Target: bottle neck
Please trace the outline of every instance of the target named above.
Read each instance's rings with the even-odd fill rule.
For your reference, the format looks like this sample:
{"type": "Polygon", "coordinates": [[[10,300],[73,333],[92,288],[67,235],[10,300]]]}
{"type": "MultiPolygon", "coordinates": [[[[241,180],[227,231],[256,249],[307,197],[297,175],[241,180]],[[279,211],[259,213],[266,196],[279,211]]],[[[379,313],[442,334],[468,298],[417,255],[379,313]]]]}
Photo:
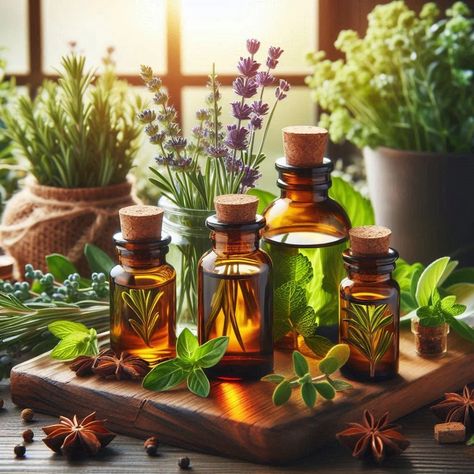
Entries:
{"type": "Polygon", "coordinates": [[[317,166],[308,168],[289,166],[284,157],[277,160],[275,165],[279,175],[277,182],[278,187],[281,189],[281,197],[291,199],[292,201],[307,202],[321,202],[328,199],[328,191],[331,186],[331,172],[333,168],[333,164],[328,158],[324,158],[323,162],[317,166]]]}
{"type": "Polygon", "coordinates": [[[356,281],[360,281],[376,283],[390,280],[392,277],[391,273],[395,268],[395,262],[399,256],[397,251],[390,248],[388,253],[386,255],[374,256],[366,256],[356,255],[352,253],[351,249],[346,249],[343,253],[344,266],[350,279],[356,281]]]}

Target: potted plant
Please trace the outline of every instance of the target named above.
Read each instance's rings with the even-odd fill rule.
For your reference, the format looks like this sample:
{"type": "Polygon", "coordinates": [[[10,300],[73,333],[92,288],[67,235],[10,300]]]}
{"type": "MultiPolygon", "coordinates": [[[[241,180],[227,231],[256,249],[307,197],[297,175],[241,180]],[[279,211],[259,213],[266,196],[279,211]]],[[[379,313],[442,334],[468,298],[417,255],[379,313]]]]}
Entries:
{"type": "Polygon", "coordinates": [[[177,270],[177,305],[178,333],[184,326],[196,331],[197,313],[197,267],[200,256],[210,248],[209,231],[205,225],[206,218],[214,213],[214,198],[219,195],[246,192],[253,187],[260,176],[259,167],[265,157],[263,151],[268,130],[277,104],[284,99],[290,87],[288,83],[275,77],[274,71],[284,50],[276,47],[269,47],[264,68],[255,58],[260,46],[259,40],[247,40],[248,57],[241,58],[237,66],[240,75],[233,81],[233,90],[237,97],[231,104],[233,123],[224,127],[221,121],[220,86],[214,70],[210,75],[207,85],[208,93],[204,107],[196,112],[196,124],[189,139],[184,138],[177,122],[177,111],[172,105],[160,78],[154,75],[150,67],[142,66],[141,76],[153,96],[155,108],[143,110],[139,117],[143,123],[150,142],[157,147],[156,167],[150,168],[153,174],[150,181],[156,185],[162,195],[159,204],[164,210],[163,230],[172,236],[169,261],[177,270]],[[267,100],[267,93],[271,101],[267,100]]]}
{"type": "Polygon", "coordinates": [[[133,102],[127,98],[127,85],[116,79],[110,49],[104,61],[104,72],[97,78],[85,68],[85,58],[73,52],[62,59],[58,83],[45,80],[34,101],[27,96],[20,96],[12,108],[2,113],[8,135],[18,150],[29,163],[29,174],[24,189],[10,199],[3,214],[0,236],[3,248],[16,259],[18,270],[28,263],[44,270],[44,256],[56,252],[66,255],[80,269],[84,268],[83,248],[86,243],[94,243],[113,255],[112,235],[118,228],[118,209],[134,202],[131,193],[131,183],[126,179],[137,151],[140,128],[136,115],[141,105],[137,99],[133,102]]]}
{"type": "Polygon", "coordinates": [[[458,1],[446,11],[446,17],[439,19],[439,11],[435,3],[426,3],[418,16],[402,1],[376,6],[368,17],[368,27],[365,37],[361,38],[353,31],[341,31],[335,45],[346,57],[336,61],[325,60],[323,51],[310,55],[314,75],[307,79],[315,100],[325,112],[321,116],[321,125],[329,129],[332,139],[337,142],[347,139],[364,150],[370,196],[373,202],[377,223],[392,228],[394,237],[394,245],[405,259],[427,263],[442,254],[462,254],[460,248],[474,255],[474,201],[471,190],[474,173],[474,57],[474,20],[466,4],[458,1]]]}

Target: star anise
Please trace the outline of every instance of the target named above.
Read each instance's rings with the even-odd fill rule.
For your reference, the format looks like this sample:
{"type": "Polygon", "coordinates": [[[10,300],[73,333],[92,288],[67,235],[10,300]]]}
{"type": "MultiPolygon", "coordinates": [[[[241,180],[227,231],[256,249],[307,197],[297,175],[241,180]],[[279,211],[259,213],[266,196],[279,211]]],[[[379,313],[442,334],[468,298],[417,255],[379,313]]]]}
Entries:
{"type": "Polygon", "coordinates": [[[97,359],[105,355],[114,355],[113,351],[109,349],[103,349],[98,355],[94,356],[80,356],[74,359],[69,366],[71,370],[75,372],[77,376],[82,377],[94,374],[93,367],[97,359]]]}
{"type": "Polygon", "coordinates": [[[474,389],[472,390],[466,385],[463,390],[463,394],[451,393],[445,393],[445,400],[431,407],[432,411],[441,419],[446,422],[462,422],[466,427],[468,429],[474,428],[474,389]]]}
{"type": "Polygon", "coordinates": [[[353,451],[352,455],[358,458],[371,457],[378,463],[382,462],[385,457],[389,455],[396,455],[402,453],[410,444],[408,440],[399,433],[400,427],[394,424],[388,422],[389,412],[385,413],[378,421],[368,410],[364,410],[364,416],[363,423],[348,423],[349,427],[336,435],[339,442],[353,451]]]}
{"type": "Polygon", "coordinates": [[[102,448],[109,444],[116,435],[105,428],[104,424],[106,420],[96,420],[96,413],[94,412],[85,417],[82,421],[78,421],[76,414],[72,419],[61,416],[58,424],[47,426],[42,428],[47,437],[42,440],[49,448],[58,453],[61,453],[69,457],[74,457],[85,454],[90,456],[95,454],[102,448]]]}
{"type": "Polygon", "coordinates": [[[148,362],[136,356],[130,354],[126,352],[122,352],[118,358],[114,353],[101,356],[96,361],[92,369],[98,376],[105,378],[113,378],[120,380],[142,378],[147,374],[150,368],[148,362]]]}

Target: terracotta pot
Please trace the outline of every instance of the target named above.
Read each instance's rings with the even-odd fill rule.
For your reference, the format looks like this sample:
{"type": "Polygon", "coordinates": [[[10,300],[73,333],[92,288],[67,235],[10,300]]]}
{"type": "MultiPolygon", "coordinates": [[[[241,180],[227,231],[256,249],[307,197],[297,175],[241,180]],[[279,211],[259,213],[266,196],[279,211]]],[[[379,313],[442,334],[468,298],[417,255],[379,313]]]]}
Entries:
{"type": "Polygon", "coordinates": [[[392,244],[400,253],[403,258],[411,262],[420,261],[426,264],[443,255],[449,255],[461,259],[466,264],[472,264],[474,259],[474,155],[459,155],[405,151],[381,147],[375,150],[365,148],[364,155],[370,196],[374,207],[376,222],[392,229],[392,244]]]}
{"type": "Polygon", "coordinates": [[[122,207],[134,204],[135,200],[131,194],[131,183],[127,182],[108,186],[91,188],[59,188],[39,185],[34,180],[28,179],[24,188],[10,199],[3,214],[0,229],[0,246],[16,260],[16,275],[22,275],[25,264],[30,263],[36,268],[45,270],[45,256],[54,253],[60,253],[68,257],[81,272],[88,272],[88,266],[83,255],[83,247],[88,242],[98,246],[113,257],[115,252],[112,236],[119,228],[118,210],[122,207]]]}

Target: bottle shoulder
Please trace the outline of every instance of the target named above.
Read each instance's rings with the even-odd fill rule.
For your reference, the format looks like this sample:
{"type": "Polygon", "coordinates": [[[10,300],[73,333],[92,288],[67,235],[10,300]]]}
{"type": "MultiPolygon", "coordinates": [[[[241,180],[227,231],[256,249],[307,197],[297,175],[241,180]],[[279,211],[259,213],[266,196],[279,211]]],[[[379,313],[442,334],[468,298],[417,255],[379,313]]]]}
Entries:
{"type": "Polygon", "coordinates": [[[112,268],[110,275],[110,279],[116,284],[124,286],[155,286],[158,284],[162,284],[176,279],[176,272],[173,266],[167,263],[161,265],[147,268],[133,268],[125,267],[119,264],[112,268]]]}
{"type": "Polygon", "coordinates": [[[212,250],[205,253],[201,258],[199,262],[199,269],[209,272],[216,272],[221,273],[221,268],[227,266],[236,270],[245,268],[249,271],[252,266],[255,271],[265,271],[271,269],[272,263],[270,256],[263,250],[259,249],[249,254],[229,255],[220,255],[212,250]]]}

